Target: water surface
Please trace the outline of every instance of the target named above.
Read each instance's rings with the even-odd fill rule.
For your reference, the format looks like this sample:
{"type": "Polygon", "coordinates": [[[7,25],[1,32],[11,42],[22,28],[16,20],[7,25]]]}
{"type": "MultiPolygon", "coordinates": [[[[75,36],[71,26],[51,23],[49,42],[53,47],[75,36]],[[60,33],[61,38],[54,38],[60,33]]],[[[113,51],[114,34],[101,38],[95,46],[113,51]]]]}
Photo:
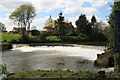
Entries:
{"type": "Polygon", "coordinates": [[[74,71],[84,71],[88,70],[90,71],[94,71],[98,70],[94,67],[93,63],[96,58],[97,58],[97,54],[100,54],[104,52],[104,47],[96,46],[78,45],[70,46],[33,46],[35,47],[29,46],[19,46],[13,45],[14,48],[8,51],[4,51],[2,54],[2,62],[7,65],[8,71],[11,72],[25,71],[30,70],[36,70],[43,69],[41,70],[47,69],[51,69],[55,70],[62,69],[70,69],[74,71]]]}

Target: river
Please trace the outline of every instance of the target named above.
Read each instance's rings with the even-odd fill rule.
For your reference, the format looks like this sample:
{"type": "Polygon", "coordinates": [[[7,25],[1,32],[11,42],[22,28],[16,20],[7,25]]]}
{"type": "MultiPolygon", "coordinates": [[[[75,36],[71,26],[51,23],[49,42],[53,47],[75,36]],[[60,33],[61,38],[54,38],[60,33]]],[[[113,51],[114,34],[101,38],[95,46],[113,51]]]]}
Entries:
{"type": "Polygon", "coordinates": [[[2,54],[2,63],[7,65],[7,70],[10,72],[18,72],[30,70],[40,70],[51,69],[55,70],[62,69],[69,69],[75,71],[94,71],[98,70],[98,69],[94,67],[94,60],[97,59],[97,54],[99,54],[103,53],[105,48],[102,46],[92,46],[82,45],[70,44],[73,46],[67,45],[69,46],[33,46],[25,45],[19,46],[15,44],[13,45],[13,49],[7,51],[3,51],[2,54]]]}

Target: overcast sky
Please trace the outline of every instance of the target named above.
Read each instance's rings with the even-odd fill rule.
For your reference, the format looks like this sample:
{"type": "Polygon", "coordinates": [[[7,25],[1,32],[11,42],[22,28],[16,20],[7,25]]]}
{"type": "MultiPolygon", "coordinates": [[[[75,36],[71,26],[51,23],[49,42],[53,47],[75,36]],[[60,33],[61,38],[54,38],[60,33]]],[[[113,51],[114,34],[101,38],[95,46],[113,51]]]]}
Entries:
{"type": "Polygon", "coordinates": [[[69,21],[71,21],[75,27],[75,21],[79,18],[77,17],[81,15],[79,14],[86,14],[87,18],[88,19],[90,20],[93,14],[94,15],[95,15],[98,21],[102,21],[107,22],[108,17],[111,12],[111,8],[110,5],[114,3],[113,2],[112,0],[1,0],[0,3],[1,4],[0,7],[0,22],[4,23],[6,25],[7,29],[8,30],[12,30],[13,27],[17,27],[17,25],[16,25],[10,20],[8,16],[18,7],[23,4],[31,4],[35,7],[37,14],[37,15],[34,20],[31,26],[36,26],[40,29],[39,30],[43,28],[45,23],[45,22],[50,15],[51,15],[53,19],[57,19],[58,18],[58,14],[61,10],[62,11],[65,18],[66,19],[69,21]]]}

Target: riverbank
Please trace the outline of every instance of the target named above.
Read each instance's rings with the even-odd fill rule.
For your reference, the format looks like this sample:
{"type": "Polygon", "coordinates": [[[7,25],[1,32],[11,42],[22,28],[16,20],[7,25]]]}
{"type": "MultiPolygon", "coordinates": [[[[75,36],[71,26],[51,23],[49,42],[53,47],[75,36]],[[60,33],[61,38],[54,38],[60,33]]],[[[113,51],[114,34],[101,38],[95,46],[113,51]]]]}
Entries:
{"type": "Polygon", "coordinates": [[[20,72],[8,74],[7,76],[7,80],[16,80],[17,79],[18,80],[23,78],[24,80],[24,78],[28,79],[26,78],[30,79],[34,79],[35,77],[35,79],[39,78],[43,79],[41,78],[45,79],[46,77],[47,79],[51,78],[52,80],[52,78],[62,80],[63,77],[63,79],[66,78],[64,79],[70,78],[67,80],[70,80],[74,78],[82,78],[79,80],[84,79],[82,80],[86,79],[84,80],[91,78],[97,80],[98,77],[98,80],[99,80],[99,78],[107,80],[105,79],[109,78],[109,80],[115,78],[117,79],[114,80],[116,80],[118,79],[114,76],[114,72],[105,73],[104,71],[100,71],[97,73],[90,72],[88,71],[83,71],[85,72],[81,71],[77,72],[71,71],[69,69],[55,70],[49,69],[51,70],[45,70],[31,71],[20,72]],[[104,74],[101,74],[102,73],[104,74]]]}
{"type": "Polygon", "coordinates": [[[8,43],[4,44],[0,44],[0,51],[2,51],[12,49],[12,44],[8,43]]]}

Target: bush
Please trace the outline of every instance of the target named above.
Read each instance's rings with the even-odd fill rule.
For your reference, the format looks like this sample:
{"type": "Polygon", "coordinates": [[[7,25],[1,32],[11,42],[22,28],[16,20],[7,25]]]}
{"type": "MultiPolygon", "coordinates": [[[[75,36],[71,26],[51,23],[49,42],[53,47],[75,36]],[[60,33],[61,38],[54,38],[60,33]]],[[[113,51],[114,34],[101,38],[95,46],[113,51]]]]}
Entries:
{"type": "Polygon", "coordinates": [[[78,36],[78,33],[76,31],[72,31],[68,34],[66,35],[70,36],[78,36]]]}
{"type": "Polygon", "coordinates": [[[40,35],[40,31],[36,30],[32,30],[30,31],[32,36],[39,36],[40,35]]]}
{"type": "Polygon", "coordinates": [[[87,36],[83,34],[79,34],[78,36],[64,36],[62,39],[62,41],[69,42],[77,42],[88,41],[89,40],[88,36],[87,36]]]}
{"type": "Polygon", "coordinates": [[[24,35],[22,34],[19,40],[20,43],[28,43],[29,41],[29,35],[25,34],[24,35]]]}
{"type": "Polygon", "coordinates": [[[0,64],[0,77],[2,74],[6,74],[7,75],[8,74],[7,67],[5,64],[0,64]]]}
{"type": "Polygon", "coordinates": [[[92,41],[108,41],[107,37],[103,34],[101,33],[94,33],[90,35],[89,36],[89,40],[92,41]]]}
{"type": "Polygon", "coordinates": [[[39,36],[40,41],[42,42],[46,42],[46,40],[47,40],[45,35],[41,33],[39,36]]]}
{"type": "Polygon", "coordinates": [[[20,32],[18,31],[11,31],[8,33],[17,34],[20,32]]]}
{"type": "Polygon", "coordinates": [[[39,36],[29,36],[29,43],[36,43],[40,42],[39,36]]]}
{"type": "Polygon", "coordinates": [[[31,36],[33,35],[29,36],[29,43],[37,43],[46,42],[47,41],[45,36],[43,35],[45,34],[41,34],[38,36],[31,36]]]}

